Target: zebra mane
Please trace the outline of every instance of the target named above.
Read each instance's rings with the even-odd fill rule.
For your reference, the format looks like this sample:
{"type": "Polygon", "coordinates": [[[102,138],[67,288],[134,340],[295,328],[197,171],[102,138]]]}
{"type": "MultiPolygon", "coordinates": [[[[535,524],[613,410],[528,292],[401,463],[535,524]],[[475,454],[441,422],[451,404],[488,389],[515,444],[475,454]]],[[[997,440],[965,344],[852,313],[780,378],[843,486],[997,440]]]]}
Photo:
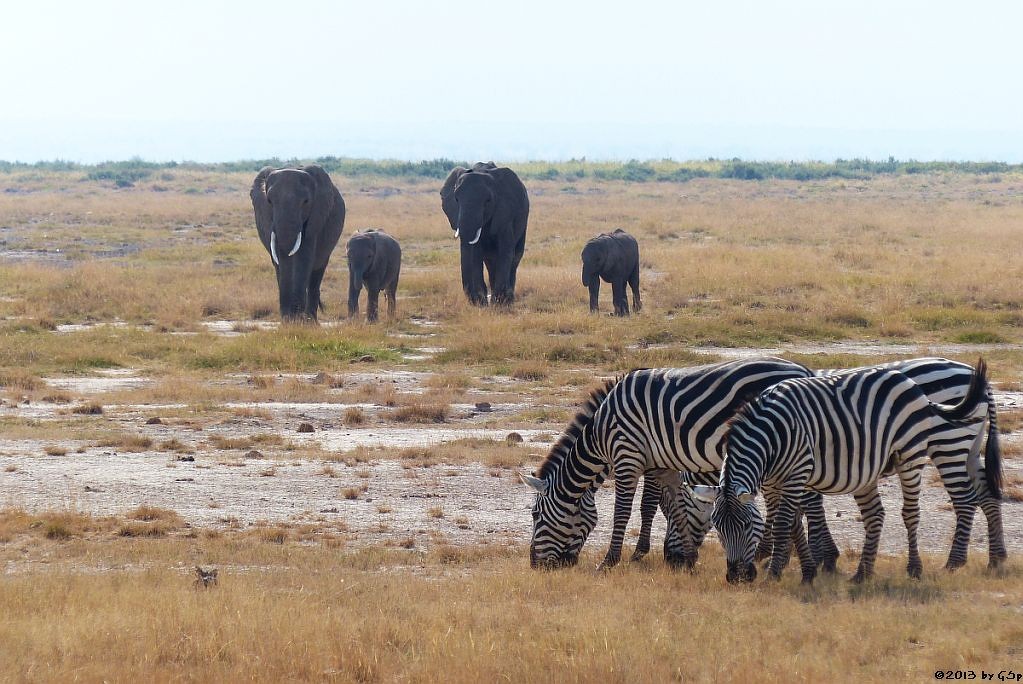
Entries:
{"type": "Polygon", "coordinates": [[[534,473],[535,477],[543,479],[559,467],[567,457],[584,430],[591,422],[596,411],[606,398],[612,388],[621,380],[621,376],[608,379],[601,385],[591,390],[589,396],[580,410],[568,425],[560,437],[551,448],[550,452],[534,473]]]}

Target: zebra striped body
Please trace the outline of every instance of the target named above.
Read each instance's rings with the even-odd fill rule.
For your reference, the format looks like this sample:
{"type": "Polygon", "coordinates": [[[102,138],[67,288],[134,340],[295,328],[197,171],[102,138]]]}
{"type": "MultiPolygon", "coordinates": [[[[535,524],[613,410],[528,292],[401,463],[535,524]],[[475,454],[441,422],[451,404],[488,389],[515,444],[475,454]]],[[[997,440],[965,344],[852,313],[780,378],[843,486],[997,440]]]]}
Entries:
{"type": "MultiPolygon", "coordinates": [[[[726,578],[731,581],[755,578],[754,556],[757,544],[753,532],[760,513],[752,499],[761,488],[779,498],[773,528],[775,542],[769,572],[778,577],[789,555],[791,539],[803,540],[799,511],[806,488],[822,494],[853,494],[860,509],[866,536],[855,580],[861,581],[872,574],[884,516],[876,481],[882,476],[894,473],[900,477],[904,502],[902,514],[907,530],[909,557],[907,569],[911,577],[919,577],[923,569],[917,546],[921,471],[928,458],[966,458],[982,436],[983,420],[972,417],[985,403],[986,369],[981,360],[965,398],[953,407],[930,402],[920,387],[900,371],[877,368],[841,372],[833,375],[784,381],[766,391],[741,410],[729,428],[727,451],[718,488],[696,488],[701,496],[714,496],[713,523],[724,547],[728,567],[726,578]]],[[[798,549],[805,581],[811,581],[817,569],[806,543],[798,549]]]]}
{"type": "MultiPolygon", "coordinates": [[[[573,545],[581,546],[592,525],[585,529],[582,508],[588,505],[583,497],[613,471],[615,478],[615,511],[611,545],[602,565],[609,568],[619,562],[626,528],[639,478],[650,470],[664,476],[669,487],[678,471],[717,473],[723,457],[723,441],[728,421],[749,398],[782,380],[812,376],[806,367],[780,359],[766,358],[728,362],[691,368],[641,370],[630,372],[612,387],[566,453],[557,444],[533,478],[523,478],[538,491],[533,511],[534,525],[531,547],[531,564],[535,567],[563,563],[571,554],[573,545]]],[[[680,536],[687,564],[696,560],[688,533],[680,536]]],[[[687,524],[675,505],[675,525],[684,530],[687,524]]]]}

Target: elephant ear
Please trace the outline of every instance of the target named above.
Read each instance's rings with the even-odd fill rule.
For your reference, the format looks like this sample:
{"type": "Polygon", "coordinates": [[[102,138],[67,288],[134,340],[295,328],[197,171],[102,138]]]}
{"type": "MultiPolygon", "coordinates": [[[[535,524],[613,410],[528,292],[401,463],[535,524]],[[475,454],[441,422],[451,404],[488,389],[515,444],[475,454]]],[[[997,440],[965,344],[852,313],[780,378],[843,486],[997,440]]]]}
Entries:
{"type": "Polygon", "coordinates": [[[452,230],[456,230],[457,212],[457,206],[454,200],[454,190],[459,179],[469,170],[461,166],[456,166],[450,173],[443,185],[440,191],[442,209],[447,217],[452,230]]]}
{"type": "Polygon", "coordinates": [[[310,165],[301,168],[315,180],[316,190],[307,224],[317,236],[322,230],[335,206],[337,192],[328,174],[319,165],[310,165]]]}
{"type": "Polygon", "coordinates": [[[269,166],[265,166],[258,173],[253,182],[250,195],[253,206],[257,231],[265,248],[270,250],[270,235],[272,228],[272,211],[266,195],[266,185],[268,177],[275,169],[269,166]]]}

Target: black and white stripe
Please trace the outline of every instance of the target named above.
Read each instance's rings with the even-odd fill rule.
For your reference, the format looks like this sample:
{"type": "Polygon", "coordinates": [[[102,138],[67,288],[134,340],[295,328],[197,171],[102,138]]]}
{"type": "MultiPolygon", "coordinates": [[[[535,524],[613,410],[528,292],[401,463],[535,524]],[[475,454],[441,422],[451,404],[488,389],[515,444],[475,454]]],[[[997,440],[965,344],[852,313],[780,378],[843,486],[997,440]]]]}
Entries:
{"type": "Polygon", "coordinates": [[[907,529],[909,556],[907,570],[911,577],[919,577],[923,569],[917,546],[921,473],[927,459],[966,458],[979,444],[986,414],[986,366],[980,361],[964,398],[953,406],[931,403],[922,389],[904,373],[889,369],[873,368],[841,372],[833,375],[784,381],[764,392],[740,411],[728,430],[727,447],[719,487],[696,487],[697,495],[714,500],[712,519],[725,550],[728,581],[751,579],[757,574],[753,562],[757,542],[753,535],[760,513],[753,500],[760,488],[779,498],[773,528],[775,542],[769,572],[778,577],[789,555],[791,539],[797,540],[804,581],[811,581],[817,568],[803,536],[800,511],[805,490],[828,494],[853,493],[860,510],[866,534],[856,580],[861,581],[872,574],[884,516],[877,484],[879,477],[894,473],[899,476],[904,500],[902,515],[907,529]]]}
{"type": "MultiPolygon", "coordinates": [[[[583,527],[583,497],[612,471],[615,478],[615,510],[611,546],[601,566],[610,567],[619,562],[626,528],[639,478],[645,474],[664,478],[661,483],[671,488],[678,472],[713,473],[720,469],[723,456],[723,440],[728,422],[750,397],[785,379],[811,377],[811,372],[800,364],[773,358],[734,361],[684,369],[649,369],[630,372],[613,386],[574,440],[568,453],[557,445],[533,478],[522,478],[538,492],[533,511],[534,525],[530,554],[533,567],[569,563],[590,530],[583,527]]],[[[695,552],[688,532],[680,535],[687,564],[695,563],[695,552]]],[[[687,525],[678,507],[673,505],[676,526],[685,530],[687,525]]]]}

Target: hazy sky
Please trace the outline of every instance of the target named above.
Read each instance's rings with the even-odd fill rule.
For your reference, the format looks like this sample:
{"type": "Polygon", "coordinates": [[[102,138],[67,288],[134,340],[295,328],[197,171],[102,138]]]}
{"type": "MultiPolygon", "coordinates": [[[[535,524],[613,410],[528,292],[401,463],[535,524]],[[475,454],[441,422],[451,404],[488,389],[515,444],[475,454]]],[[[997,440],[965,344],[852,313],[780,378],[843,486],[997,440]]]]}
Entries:
{"type": "Polygon", "coordinates": [[[515,160],[530,158],[731,157],[793,159],[864,156],[1023,161],[1022,2],[720,0],[603,2],[515,1],[400,2],[393,0],[289,3],[179,0],[173,3],[98,1],[75,3],[36,1],[5,4],[0,40],[4,66],[0,102],[0,159],[28,161],[59,158],[83,161],[124,158],[218,160],[243,158],[333,155],[416,159],[439,156],[515,160]]]}

